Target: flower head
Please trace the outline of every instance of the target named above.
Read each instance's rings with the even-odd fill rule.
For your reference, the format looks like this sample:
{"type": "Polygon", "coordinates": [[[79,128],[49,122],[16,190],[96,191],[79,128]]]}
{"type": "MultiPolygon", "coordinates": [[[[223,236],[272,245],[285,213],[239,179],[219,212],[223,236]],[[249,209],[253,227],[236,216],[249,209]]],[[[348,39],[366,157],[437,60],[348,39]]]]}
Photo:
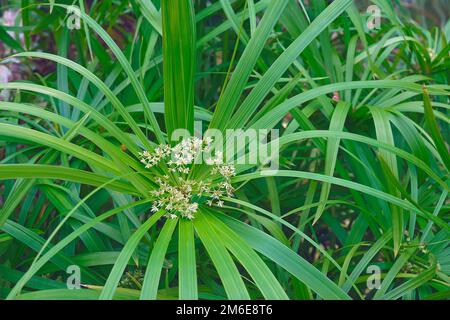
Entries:
{"type": "Polygon", "coordinates": [[[212,146],[213,140],[209,137],[202,140],[196,137],[193,138],[183,139],[180,143],[173,147],[166,145],[160,145],[152,152],[144,151],[139,154],[142,162],[146,168],[151,168],[159,164],[163,161],[173,175],[178,175],[175,180],[167,175],[156,180],[159,189],[150,191],[150,194],[156,198],[150,212],[156,212],[160,210],[165,210],[167,218],[174,219],[180,216],[189,219],[193,219],[199,207],[199,203],[192,199],[204,196],[210,198],[205,202],[209,206],[215,205],[219,207],[223,207],[224,201],[220,199],[225,196],[232,197],[234,190],[230,181],[231,177],[235,175],[235,169],[233,165],[223,163],[223,156],[222,152],[216,152],[214,158],[208,158],[205,163],[213,167],[210,173],[220,175],[222,181],[218,182],[214,182],[210,179],[197,181],[189,178],[191,166],[197,157],[201,156],[203,152],[208,152],[212,146]]]}

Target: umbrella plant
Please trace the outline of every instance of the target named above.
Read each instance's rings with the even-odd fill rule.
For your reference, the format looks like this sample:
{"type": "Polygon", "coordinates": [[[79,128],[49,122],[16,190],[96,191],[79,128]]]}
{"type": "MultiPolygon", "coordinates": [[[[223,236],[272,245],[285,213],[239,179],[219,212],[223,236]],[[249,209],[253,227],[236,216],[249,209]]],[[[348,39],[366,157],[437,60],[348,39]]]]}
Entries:
{"type": "Polygon", "coordinates": [[[391,1],[373,0],[384,16],[378,30],[366,29],[367,16],[352,0],[316,1],[272,0],[162,1],[136,0],[99,2],[95,1],[51,1],[46,5],[22,0],[20,27],[0,26],[0,39],[9,50],[0,63],[21,63],[29,72],[27,80],[0,81],[0,90],[7,90],[12,96],[0,102],[0,297],[8,299],[428,299],[448,297],[449,249],[448,201],[450,158],[448,149],[449,123],[449,24],[429,30],[397,14],[391,1]],[[79,267],[78,290],[70,290],[67,271],[79,267]],[[36,71],[36,63],[57,66],[44,75],[36,71]],[[274,153],[260,160],[258,156],[263,146],[274,153]],[[254,141],[261,131],[267,134],[264,145],[254,141]],[[229,139],[238,140],[238,149],[225,145],[229,139]],[[54,41],[54,52],[39,46],[54,41]],[[73,18],[79,20],[74,30],[66,23],[73,18]],[[378,284],[370,270],[379,270],[378,284]]]}

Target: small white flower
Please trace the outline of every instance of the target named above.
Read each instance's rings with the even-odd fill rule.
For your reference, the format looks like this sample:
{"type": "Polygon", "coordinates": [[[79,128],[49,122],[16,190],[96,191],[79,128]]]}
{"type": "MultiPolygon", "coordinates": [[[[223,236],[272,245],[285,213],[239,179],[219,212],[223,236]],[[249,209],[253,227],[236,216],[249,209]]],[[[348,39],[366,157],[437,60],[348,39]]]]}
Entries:
{"type": "Polygon", "coordinates": [[[206,145],[208,145],[212,144],[213,140],[211,137],[207,136],[208,137],[205,137],[204,141],[206,145]]]}
{"type": "Polygon", "coordinates": [[[185,217],[190,220],[194,219],[194,216],[193,215],[189,213],[189,215],[188,213],[185,217]]]}

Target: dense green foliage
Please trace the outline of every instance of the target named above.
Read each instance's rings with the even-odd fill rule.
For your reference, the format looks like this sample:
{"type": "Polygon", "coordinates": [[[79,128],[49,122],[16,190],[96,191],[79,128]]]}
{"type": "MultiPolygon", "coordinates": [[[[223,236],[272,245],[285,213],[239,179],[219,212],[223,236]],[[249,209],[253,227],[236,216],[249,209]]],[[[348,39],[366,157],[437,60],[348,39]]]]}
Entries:
{"type": "MultiPolygon", "coordinates": [[[[353,0],[213,0],[49,1],[8,1],[0,10],[17,13],[14,23],[0,25],[0,72],[19,68],[0,83],[0,189],[0,299],[398,299],[444,299],[450,297],[449,179],[450,23],[438,5],[434,8],[444,16],[439,19],[416,19],[413,11],[402,9],[402,1],[372,0],[383,16],[377,29],[368,30],[366,7],[353,0]],[[210,207],[201,197],[194,219],[166,217],[166,211],[154,205],[163,175],[176,181],[178,175],[162,164],[146,168],[140,161],[140,152],[174,142],[167,139],[178,127],[194,132],[194,120],[202,120],[204,129],[279,129],[279,153],[280,170],[264,170],[261,165],[236,165],[236,175],[229,180],[235,190],[210,207]],[[80,266],[82,290],[67,289],[67,267],[80,266]],[[373,266],[381,269],[381,287],[369,288],[373,266]],[[73,23],[72,3],[80,8],[80,29],[68,27],[73,23]]],[[[222,178],[205,165],[193,165],[188,178],[219,186],[222,178]]]]}

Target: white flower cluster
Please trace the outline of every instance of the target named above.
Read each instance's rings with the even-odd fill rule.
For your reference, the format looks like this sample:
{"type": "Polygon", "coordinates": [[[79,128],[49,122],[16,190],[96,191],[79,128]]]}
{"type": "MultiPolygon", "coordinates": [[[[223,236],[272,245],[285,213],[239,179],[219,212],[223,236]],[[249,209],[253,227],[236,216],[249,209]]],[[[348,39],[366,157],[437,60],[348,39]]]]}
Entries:
{"type": "Polygon", "coordinates": [[[157,164],[162,160],[171,157],[167,164],[171,172],[176,172],[188,174],[189,170],[188,166],[193,163],[196,158],[200,153],[209,151],[212,143],[212,138],[206,138],[202,140],[196,137],[192,138],[184,139],[178,144],[172,148],[168,145],[161,145],[157,147],[153,153],[146,151],[140,153],[142,163],[145,164],[146,168],[150,168],[157,164]]]}
{"type": "Polygon", "coordinates": [[[213,142],[211,138],[200,139],[196,137],[185,139],[180,143],[173,147],[166,145],[161,145],[156,148],[154,152],[145,151],[140,153],[141,161],[147,169],[156,165],[170,157],[171,159],[165,163],[171,172],[183,174],[174,181],[167,174],[162,178],[156,179],[160,190],[154,190],[150,192],[156,199],[152,207],[151,211],[156,212],[163,208],[167,213],[168,218],[174,219],[180,216],[189,219],[193,219],[198,209],[199,203],[192,200],[195,196],[199,198],[203,196],[208,197],[206,204],[210,206],[215,205],[221,207],[225,204],[221,198],[224,196],[232,197],[234,190],[230,182],[231,177],[235,175],[235,169],[233,165],[229,164],[223,164],[223,154],[216,151],[215,158],[210,158],[205,161],[207,165],[213,166],[211,174],[219,174],[222,178],[222,182],[214,182],[209,179],[199,181],[188,179],[186,175],[190,172],[190,166],[201,153],[209,151],[213,142]]]}
{"type": "Polygon", "coordinates": [[[139,154],[141,158],[141,163],[145,164],[145,168],[150,168],[157,164],[163,159],[171,155],[171,149],[169,146],[165,145],[161,145],[155,149],[154,153],[150,153],[149,151],[144,151],[140,153],[139,154]]]}
{"type": "MultiPolygon", "coordinates": [[[[193,188],[197,186],[195,181],[181,181],[180,185],[174,186],[170,185],[168,176],[164,176],[164,180],[158,178],[157,181],[160,189],[151,191],[151,194],[157,199],[154,203],[151,210],[152,212],[156,212],[163,208],[167,212],[166,216],[172,219],[176,218],[178,212],[183,217],[190,219],[193,219],[194,215],[198,208],[198,203],[191,201],[193,188]]],[[[183,180],[181,176],[179,180],[183,180]]]]}

